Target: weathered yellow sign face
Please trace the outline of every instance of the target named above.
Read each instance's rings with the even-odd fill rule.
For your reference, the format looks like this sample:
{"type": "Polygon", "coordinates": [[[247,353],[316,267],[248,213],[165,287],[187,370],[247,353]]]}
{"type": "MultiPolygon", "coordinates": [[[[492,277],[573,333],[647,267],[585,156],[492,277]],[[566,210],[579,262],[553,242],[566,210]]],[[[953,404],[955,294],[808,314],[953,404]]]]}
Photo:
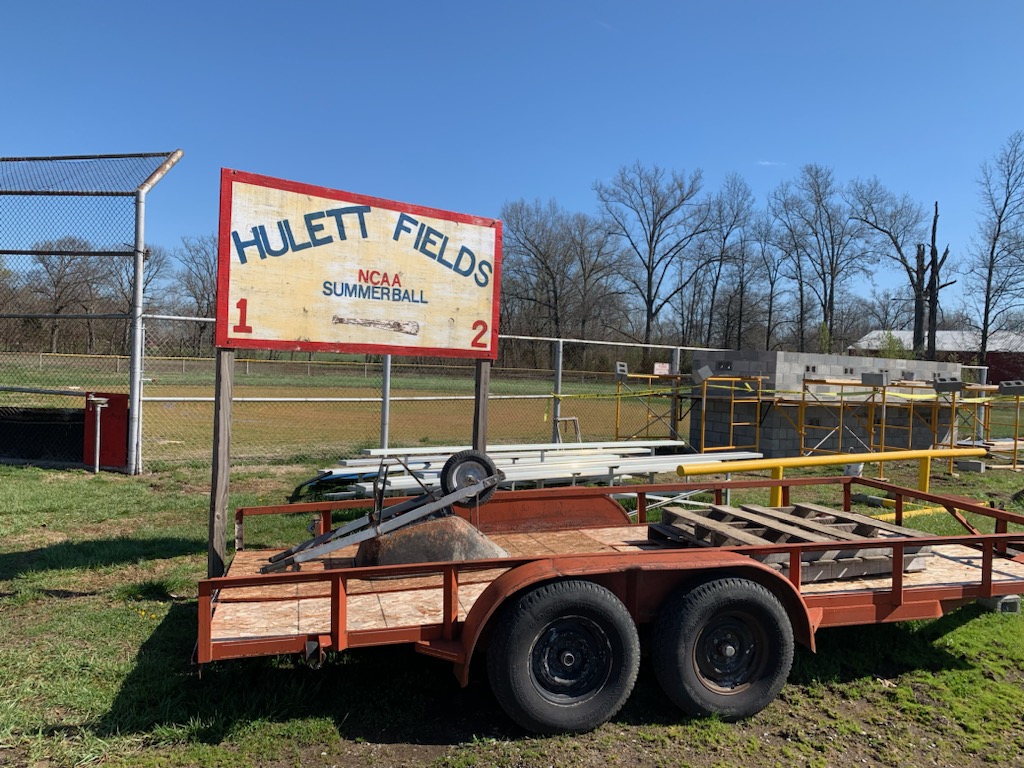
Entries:
{"type": "Polygon", "coordinates": [[[222,169],[216,340],[219,347],[407,354],[481,358],[496,358],[501,248],[501,222],[222,169]]]}

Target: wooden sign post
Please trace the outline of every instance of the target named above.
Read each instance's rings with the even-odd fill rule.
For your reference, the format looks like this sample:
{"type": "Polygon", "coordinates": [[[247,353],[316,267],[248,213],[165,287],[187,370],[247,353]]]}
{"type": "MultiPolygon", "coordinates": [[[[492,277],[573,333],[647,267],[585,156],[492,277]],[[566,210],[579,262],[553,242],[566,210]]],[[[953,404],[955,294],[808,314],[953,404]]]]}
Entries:
{"type": "MultiPolygon", "coordinates": [[[[497,357],[502,222],[222,168],[215,339],[219,352],[232,351],[230,358],[218,356],[216,429],[210,521],[210,576],[223,574],[230,435],[230,373],[224,369],[238,349],[455,357],[488,361],[497,357]]],[[[473,444],[485,444],[487,367],[478,365],[473,444]]]]}

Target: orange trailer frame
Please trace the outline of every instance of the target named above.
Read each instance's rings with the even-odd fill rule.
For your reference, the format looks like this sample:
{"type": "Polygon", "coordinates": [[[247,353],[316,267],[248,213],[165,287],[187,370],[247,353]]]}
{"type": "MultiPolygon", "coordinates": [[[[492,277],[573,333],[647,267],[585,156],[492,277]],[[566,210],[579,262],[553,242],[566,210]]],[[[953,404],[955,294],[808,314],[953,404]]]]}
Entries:
{"type": "Polygon", "coordinates": [[[502,606],[528,589],[561,580],[576,579],[593,582],[616,595],[637,625],[654,622],[662,605],[683,584],[699,576],[739,577],[764,587],[778,599],[789,618],[795,640],[812,649],[819,628],[937,618],[967,602],[1024,593],[1024,556],[1014,553],[1024,546],[1024,516],[965,500],[897,486],[868,477],[831,477],[691,482],[604,487],[578,487],[499,492],[482,508],[456,510],[489,535],[527,533],[539,540],[550,534],[582,538],[587,530],[627,539],[635,530],[637,542],[645,538],[648,498],[697,490],[711,491],[719,504],[730,489],[777,488],[786,506],[796,486],[839,485],[843,511],[850,512],[853,487],[864,486],[894,498],[896,524],[902,524],[906,502],[923,502],[946,509],[965,528],[962,535],[865,539],[856,545],[891,550],[893,568],[885,575],[830,582],[801,584],[800,565],[803,553],[836,549],[835,542],[699,548],[671,548],[557,552],[491,560],[366,567],[347,567],[260,574],[251,565],[270,552],[244,549],[244,520],[256,515],[310,513],[320,516],[320,530],[329,530],[332,512],[366,508],[365,500],[239,508],[236,512],[236,555],[226,576],[199,581],[197,662],[297,653],[318,664],[331,652],[387,644],[412,644],[416,651],[451,662],[459,683],[466,686],[475,652],[488,641],[488,630],[502,606]],[[904,573],[904,551],[922,547],[953,552],[951,571],[904,573]],[[418,602],[412,618],[369,625],[358,621],[359,603],[396,604],[414,597],[418,602]],[[783,553],[790,559],[787,576],[754,559],[758,556],[783,553]],[[291,632],[260,623],[276,612],[298,616],[291,632]],[[637,497],[636,523],[613,497],[627,494],[637,497]],[[982,533],[966,518],[967,512],[991,520],[992,533],[982,533]],[[232,625],[231,611],[250,616],[247,626],[232,625]]]}

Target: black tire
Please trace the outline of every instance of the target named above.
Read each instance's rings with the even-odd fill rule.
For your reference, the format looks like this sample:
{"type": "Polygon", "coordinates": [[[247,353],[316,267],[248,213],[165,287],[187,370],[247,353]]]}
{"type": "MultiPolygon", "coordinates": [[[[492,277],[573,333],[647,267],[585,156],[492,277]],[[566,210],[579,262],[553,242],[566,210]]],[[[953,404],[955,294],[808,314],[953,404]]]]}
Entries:
{"type": "Polygon", "coordinates": [[[635,683],[641,654],[636,626],[622,602],[606,588],[589,581],[570,580],[550,583],[534,589],[507,603],[499,614],[487,656],[489,682],[500,705],[513,720],[527,730],[538,733],[581,732],[591,730],[613,717],[625,703],[635,683]]]}
{"type": "Polygon", "coordinates": [[[652,663],[660,684],[671,700],[687,714],[698,717],[717,716],[729,722],[752,716],[766,707],[777,695],[786,681],[793,661],[794,645],[791,623],[780,601],[763,586],[742,578],[722,578],[704,582],[674,594],[663,606],[655,623],[652,647],[652,663]]]}
{"type": "MultiPolygon", "coordinates": [[[[443,494],[447,495],[475,484],[498,473],[495,464],[486,454],[475,450],[467,450],[451,455],[443,466],[440,475],[440,482],[443,494]]],[[[466,508],[484,504],[491,498],[496,490],[496,484],[475,495],[466,496],[453,502],[454,505],[466,508]]]]}

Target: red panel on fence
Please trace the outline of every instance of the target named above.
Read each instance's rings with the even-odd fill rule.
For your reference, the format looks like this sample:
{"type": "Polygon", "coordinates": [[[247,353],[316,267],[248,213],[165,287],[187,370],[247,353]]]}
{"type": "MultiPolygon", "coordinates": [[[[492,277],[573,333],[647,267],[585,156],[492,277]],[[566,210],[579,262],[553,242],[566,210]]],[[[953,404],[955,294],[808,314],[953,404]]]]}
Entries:
{"type": "Polygon", "coordinates": [[[101,467],[123,469],[127,467],[128,459],[128,410],[129,398],[127,394],[111,393],[87,393],[85,412],[83,462],[89,466],[95,465],[96,422],[97,399],[106,399],[106,405],[99,408],[100,416],[100,448],[99,455],[101,467]]]}

